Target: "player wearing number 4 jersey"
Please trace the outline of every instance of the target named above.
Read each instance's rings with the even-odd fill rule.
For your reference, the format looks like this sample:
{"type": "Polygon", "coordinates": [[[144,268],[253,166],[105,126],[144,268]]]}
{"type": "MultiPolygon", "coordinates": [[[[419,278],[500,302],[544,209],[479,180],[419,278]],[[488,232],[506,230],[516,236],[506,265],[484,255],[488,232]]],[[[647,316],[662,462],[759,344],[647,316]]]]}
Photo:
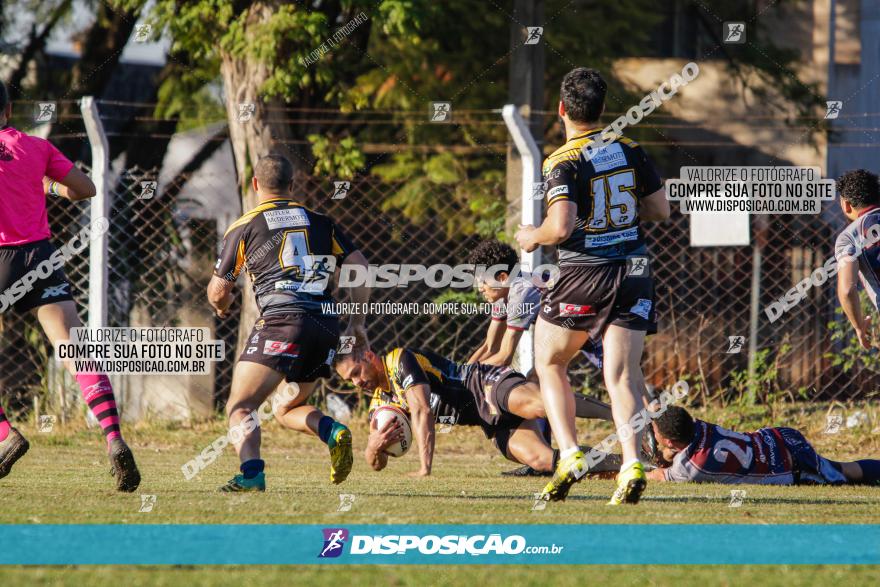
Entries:
{"type": "Polygon", "coordinates": [[[648,473],[650,479],[658,481],[788,485],[799,484],[865,484],[876,485],[880,480],[880,461],[867,459],[853,462],[835,462],[820,456],[799,431],[791,428],[763,428],[753,433],[739,433],[693,418],[685,409],[677,406],[670,406],[652,425],[665,462],[663,466],[648,473]]]}
{"type": "MultiPolygon", "coordinates": [[[[292,199],[293,169],[287,158],[270,154],[259,161],[254,171],[253,187],[261,203],[231,225],[226,234],[208,291],[208,299],[220,317],[225,317],[233,300],[232,289],[242,270],[246,270],[251,280],[261,314],[247,340],[234,372],[231,392],[226,409],[230,426],[245,433],[231,435],[241,462],[241,472],[220,489],[227,492],[265,490],[264,463],[260,458],[260,428],[245,420],[267,399],[283,380],[294,383],[295,397],[275,405],[275,416],[284,427],[317,436],[330,447],[332,483],[341,483],[348,476],[353,462],[350,430],[312,406],[304,405],[315,386],[316,378],[327,377],[340,337],[337,315],[322,314],[322,303],[332,302],[329,293],[330,277],[339,263],[367,266],[367,261],[329,217],[303,207],[292,199]]],[[[353,315],[344,335],[356,337],[355,352],[361,352],[367,343],[362,316],[353,315]]],[[[369,289],[352,288],[352,301],[362,305],[368,303],[369,289]]]]}
{"type": "MultiPolygon", "coordinates": [[[[563,121],[568,141],[545,161],[543,173],[547,191],[547,217],[540,227],[524,226],[517,232],[517,241],[526,252],[544,245],[558,246],[560,274],[541,297],[542,310],[535,331],[535,364],[548,417],[562,457],[551,481],[543,490],[544,499],[564,500],[572,484],[583,476],[587,464],[577,444],[571,386],[567,377],[568,364],[589,338],[602,338],[604,379],[611,398],[613,418],[619,429],[636,415],[646,388],[640,364],[645,335],[656,332],[653,279],[641,222],[664,221],[669,215],[669,205],[658,174],[639,145],[625,137],[601,137],[602,125],[598,122],[604,108],[606,84],[597,71],[578,67],[567,74],[562,83],[558,112],[563,121]]],[[[611,504],[637,503],[646,485],[645,473],[637,452],[641,434],[621,435],[623,463],[611,504]]]]}

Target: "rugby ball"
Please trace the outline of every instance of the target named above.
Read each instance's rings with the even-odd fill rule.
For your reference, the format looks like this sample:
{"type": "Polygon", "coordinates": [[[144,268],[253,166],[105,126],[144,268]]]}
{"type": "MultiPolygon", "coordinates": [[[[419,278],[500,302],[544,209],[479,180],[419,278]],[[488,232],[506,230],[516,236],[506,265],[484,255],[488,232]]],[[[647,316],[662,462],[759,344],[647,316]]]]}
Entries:
{"type": "Polygon", "coordinates": [[[385,424],[391,420],[395,419],[402,424],[403,434],[403,438],[398,442],[386,448],[385,452],[392,457],[399,457],[405,454],[410,448],[412,441],[412,431],[409,419],[406,413],[398,407],[390,405],[381,406],[374,410],[373,417],[376,420],[377,428],[381,430],[385,424]]]}

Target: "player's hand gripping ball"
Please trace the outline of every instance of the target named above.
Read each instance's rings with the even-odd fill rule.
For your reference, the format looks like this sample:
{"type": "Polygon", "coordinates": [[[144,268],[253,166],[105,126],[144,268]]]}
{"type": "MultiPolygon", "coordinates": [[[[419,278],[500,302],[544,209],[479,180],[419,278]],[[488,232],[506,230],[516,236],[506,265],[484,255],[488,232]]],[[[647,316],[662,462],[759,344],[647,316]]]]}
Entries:
{"type": "Polygon", "coordinates": [[[388,405],[378,407],[373,413],[372,420],[375,424],[377,430],[381,431],[385,429],[389,422],[395,421],[400,425],[401,432],[391,444],[384,448],[384,452],[393,457],[399,457],[405,454],[409,449],[412,443],[412,431],[410,422],[406,413],[401,409],[395,406],[388,405]]]}

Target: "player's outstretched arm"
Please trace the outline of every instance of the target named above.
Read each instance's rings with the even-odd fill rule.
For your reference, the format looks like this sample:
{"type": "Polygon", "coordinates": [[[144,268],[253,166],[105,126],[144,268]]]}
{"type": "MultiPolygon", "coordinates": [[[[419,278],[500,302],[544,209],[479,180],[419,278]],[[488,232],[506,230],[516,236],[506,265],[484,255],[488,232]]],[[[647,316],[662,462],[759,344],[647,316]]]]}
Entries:
{"type": "Polygon", "coordinates": [[[661,222],[669,218],[671,212],[669,202],[666,196],[665,188],[661,188],[655,192],[643,198],[639,202],[639,217],[642,221],[649,222],[661,222]]]}
{"type": "Polygon", "coordinates": [[[406,391],[406,397],[410,410],[414,432],[419,449],[419,454],[421,465],[420,470],[409,475],[411,476],[423,477],[431,474],[435,440],[435,434],[433,416],[430,405],[428,384],[419,384],[409,387],[406,391]]]}
{"type": "MultiPolygon", "coordinates": [[[[366,350],[369,346],[365,325],[366,311],[350,314],[348,326],[343,334],[347,336],[355,336],[355,350],[366,350]]],[[[364,284],[349,289],[350,301],[359,308],[366,308],[370,298],[371,289],[368,285],[364,284]]],[[[359,265],[369,269],[369,263],[363,254],[359,251],[355,250],[344,258],[342,265],[359,265]]]]}
{"type": "Polygon", "coordinates": [[[870,321],[869,317],[865,317],[862,312],[858,292],[858,263],[850,257],[839,260],[837,278],[837,294],[841,305],[850,323],[854,329],[861,346],[866,349],[872,348],[873,344],[870,321]]]}
{"type": "Polygon", "coordinates": [[[71,201],[78,201],[88,199],[96,195],[96,187],[89,177],[83,172],[74,166],[60,181],[54,181],[49,178],[44,178],[43,182],[45,191],[47,194],[60,196],[71,201]]]}
{"type": "Polygon", "coordinates": [[[649,480],[654,481],[665,482],[666,478],[664,472],[666,468],[657,468],[647,472],[646,475],[649,480]]]}

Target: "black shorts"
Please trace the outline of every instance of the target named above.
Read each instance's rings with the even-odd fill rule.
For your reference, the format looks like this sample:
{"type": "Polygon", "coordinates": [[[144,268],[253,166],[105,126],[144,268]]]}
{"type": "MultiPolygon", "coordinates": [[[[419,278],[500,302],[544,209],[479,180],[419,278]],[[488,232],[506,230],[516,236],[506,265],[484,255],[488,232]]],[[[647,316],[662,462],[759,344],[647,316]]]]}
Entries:
{"type": "Polygon", "coordinates": [[[302,313],[287,313],[265,316],[258,319],[240,356],[239,361],[255,362],[266,366],[284,375],[287,382],[305,383],[330,376],[330,367],[338,345],[340,332],[337,317],[302,313]]]}
{"type": "Polygon", "coordinates": [[[632,275],[627,261],[597,265],[561,266],[558,280],[542,294],[540,317],[549,323],[580,331],[587,331],[593,339],[602,338],[607,325],[612,324],[632,330],[646,331],[649,335],[657,332],[654,283],[651,273],[640,266],[639,274],[632,275]]]}
{"type": "Polygon", "coordinates": [[[487,437],[491,439],[504,438],[505,447],[503,450],[497,441],[495,443],[502,452],[506,453],[506,440],[511,432],[517,428],[524,419],[509,412],[508,400],[513,389],[527,382],[524,375],[508,367],[485,365],[476,363],[466,377],[466,384],[474,399],[474,404],[479,414],[480,425],[487,437]]]}
{"type": "Polygon", "coordinates": [[[27,244],[0,247],[0,314],[12,308],[20,312],[24,312],[43,305],[72,300],[71,287],[63,270],[63,261],[60,255],[52,256],[56,249],[47,239],[27,244]]]}

